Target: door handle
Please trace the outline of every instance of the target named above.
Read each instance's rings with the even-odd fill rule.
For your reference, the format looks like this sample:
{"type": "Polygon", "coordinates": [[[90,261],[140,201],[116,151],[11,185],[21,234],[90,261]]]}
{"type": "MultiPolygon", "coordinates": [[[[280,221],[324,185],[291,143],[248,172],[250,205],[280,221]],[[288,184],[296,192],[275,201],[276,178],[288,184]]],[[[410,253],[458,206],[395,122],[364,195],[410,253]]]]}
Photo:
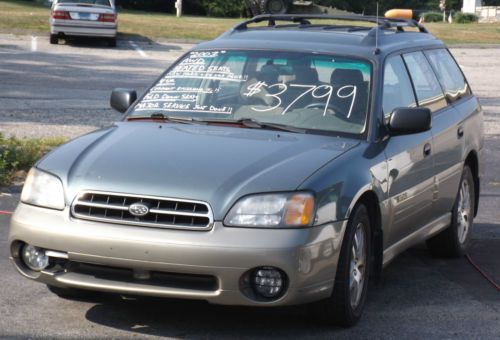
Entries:
{"type": "Polygon", "coordinates": [[[464,134],[464,131],[463,126],[459,126],[457,130],[457,134],[458,138],[462,138],[464,134]]]}
{"type": "Polygon", "coordinates": [[[423,151],[424,157],[426,157],[430,155],[431,153],[431,145],[430,143],[426,143],[424,146],[423,151]]]}

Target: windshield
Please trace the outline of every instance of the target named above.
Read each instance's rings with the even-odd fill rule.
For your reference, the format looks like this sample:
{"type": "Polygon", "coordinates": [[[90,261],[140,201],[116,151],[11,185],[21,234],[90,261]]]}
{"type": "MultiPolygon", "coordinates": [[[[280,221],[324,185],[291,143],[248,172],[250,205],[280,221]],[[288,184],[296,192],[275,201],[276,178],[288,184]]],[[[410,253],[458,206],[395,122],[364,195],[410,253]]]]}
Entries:
{"type": "Polygon", "coordinates": [[[87,4],[104,6],[111,7],[110,0],[59,0],[56,2],[60,4],[62,3],[81,4],[87,4]]]}
{"type": "Polygon", "coordinates": [[[146,94],[131,112],[128,118],[150,117],[159,114],[166,116],[212,120],[212,119],[232,121],[246,119],[251,119],[259,122],[280,124],[310,130],[322,130],[353,134],[362,134],[365,129],[371,77],[371,66],[369,62],[351,58],[315,54],[261,51],[221,51],[195,51],[190,53],[161,78],[146,94]]]}

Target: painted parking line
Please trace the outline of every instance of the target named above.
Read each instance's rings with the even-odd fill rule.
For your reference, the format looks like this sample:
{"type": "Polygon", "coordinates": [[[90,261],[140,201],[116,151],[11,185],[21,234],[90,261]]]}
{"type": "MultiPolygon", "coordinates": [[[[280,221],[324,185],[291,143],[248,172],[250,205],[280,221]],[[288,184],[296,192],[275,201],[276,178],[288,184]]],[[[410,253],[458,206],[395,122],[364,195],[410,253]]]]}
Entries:
{"type": "Polygon", "coordinates": [[[145,58],[149,57],[148,56],[139,46],[132,41],[128,41],[131,46],[136,50],[138,54],[145,58]]]}
{"type": "Polygon", "coordinates": [[[31,50],[32,52],[36,52],[38,47],[37,41],[37,37],[33,36],[31,38],[31,50]]]}

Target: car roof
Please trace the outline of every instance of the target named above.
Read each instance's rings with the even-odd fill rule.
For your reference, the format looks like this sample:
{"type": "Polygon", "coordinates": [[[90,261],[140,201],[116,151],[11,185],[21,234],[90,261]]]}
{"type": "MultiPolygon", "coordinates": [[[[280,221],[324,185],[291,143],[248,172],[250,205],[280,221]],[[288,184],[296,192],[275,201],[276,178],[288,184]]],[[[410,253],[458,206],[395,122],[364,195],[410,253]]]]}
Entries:
{"type": "Polygon", "coordinates": [[[311,24],[309,19],[324,19],[351,20],[352,17],[340,16],[288,15],[277,16],[269,15],[264,15],[245,21],[214,40],[199,45],[197,49],[264,49],[324,53],[330,53],[363,57],[371,59],[389,54],[396,51],[418,47],[445,47],[444,43],[429,33],[423,26],[412,20],[391,20],[380,18],[357,16],[353,17],[352,21],[365,21],[377,23],[372,27],[353,25],[311,24]],[[248,25],[268,21],[268,26],[257,26],[253,27],[248,25]],[[277,25],[277,21],[284,21],[288,24],[277,25]],[[418,31],[408,31],[409,27],[418,29],[418,31]]]}

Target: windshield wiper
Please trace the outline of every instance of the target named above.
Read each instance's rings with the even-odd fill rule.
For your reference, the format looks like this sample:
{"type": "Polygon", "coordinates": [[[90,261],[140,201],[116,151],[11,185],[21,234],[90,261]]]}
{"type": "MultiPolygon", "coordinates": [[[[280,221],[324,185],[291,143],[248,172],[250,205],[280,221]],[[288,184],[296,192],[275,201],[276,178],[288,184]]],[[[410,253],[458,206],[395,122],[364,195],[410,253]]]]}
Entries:
{"type": "Polygon", "coordinates": [[[242,118],[235,121],[236,122],[250,128],[264,128],[262,129],[268,128],[285,131],[304,134],[308,131],[305,129],[299,128],[283,124],[276,123],[262,122],[252,118],[242,118]]]}
{"type": "Polygon", "coordinates": [[[171,116],[165,115],[159,111],[148,116],[132,116],[127,119],[130,120],[142,120],[147,119],[158,120],[183,124],[207,124],[203,120],[199,120],[195,118],[191,117],[185,117],[171,116]]]}
{"type": "Polygon", "coordinates": [[[148,116],[133,116],[128,118],[128,120],[137,120],[150,119],[185,124],[238,124],[248,128],[271,129],[303,134],[308,133],[306,129],[299,128],[277,123],[262,122],[252,118],[243,118],[234,120],[211,118],[206,119],[198,117],[182,117],[165,115],[159,111],[148,116]]]}

